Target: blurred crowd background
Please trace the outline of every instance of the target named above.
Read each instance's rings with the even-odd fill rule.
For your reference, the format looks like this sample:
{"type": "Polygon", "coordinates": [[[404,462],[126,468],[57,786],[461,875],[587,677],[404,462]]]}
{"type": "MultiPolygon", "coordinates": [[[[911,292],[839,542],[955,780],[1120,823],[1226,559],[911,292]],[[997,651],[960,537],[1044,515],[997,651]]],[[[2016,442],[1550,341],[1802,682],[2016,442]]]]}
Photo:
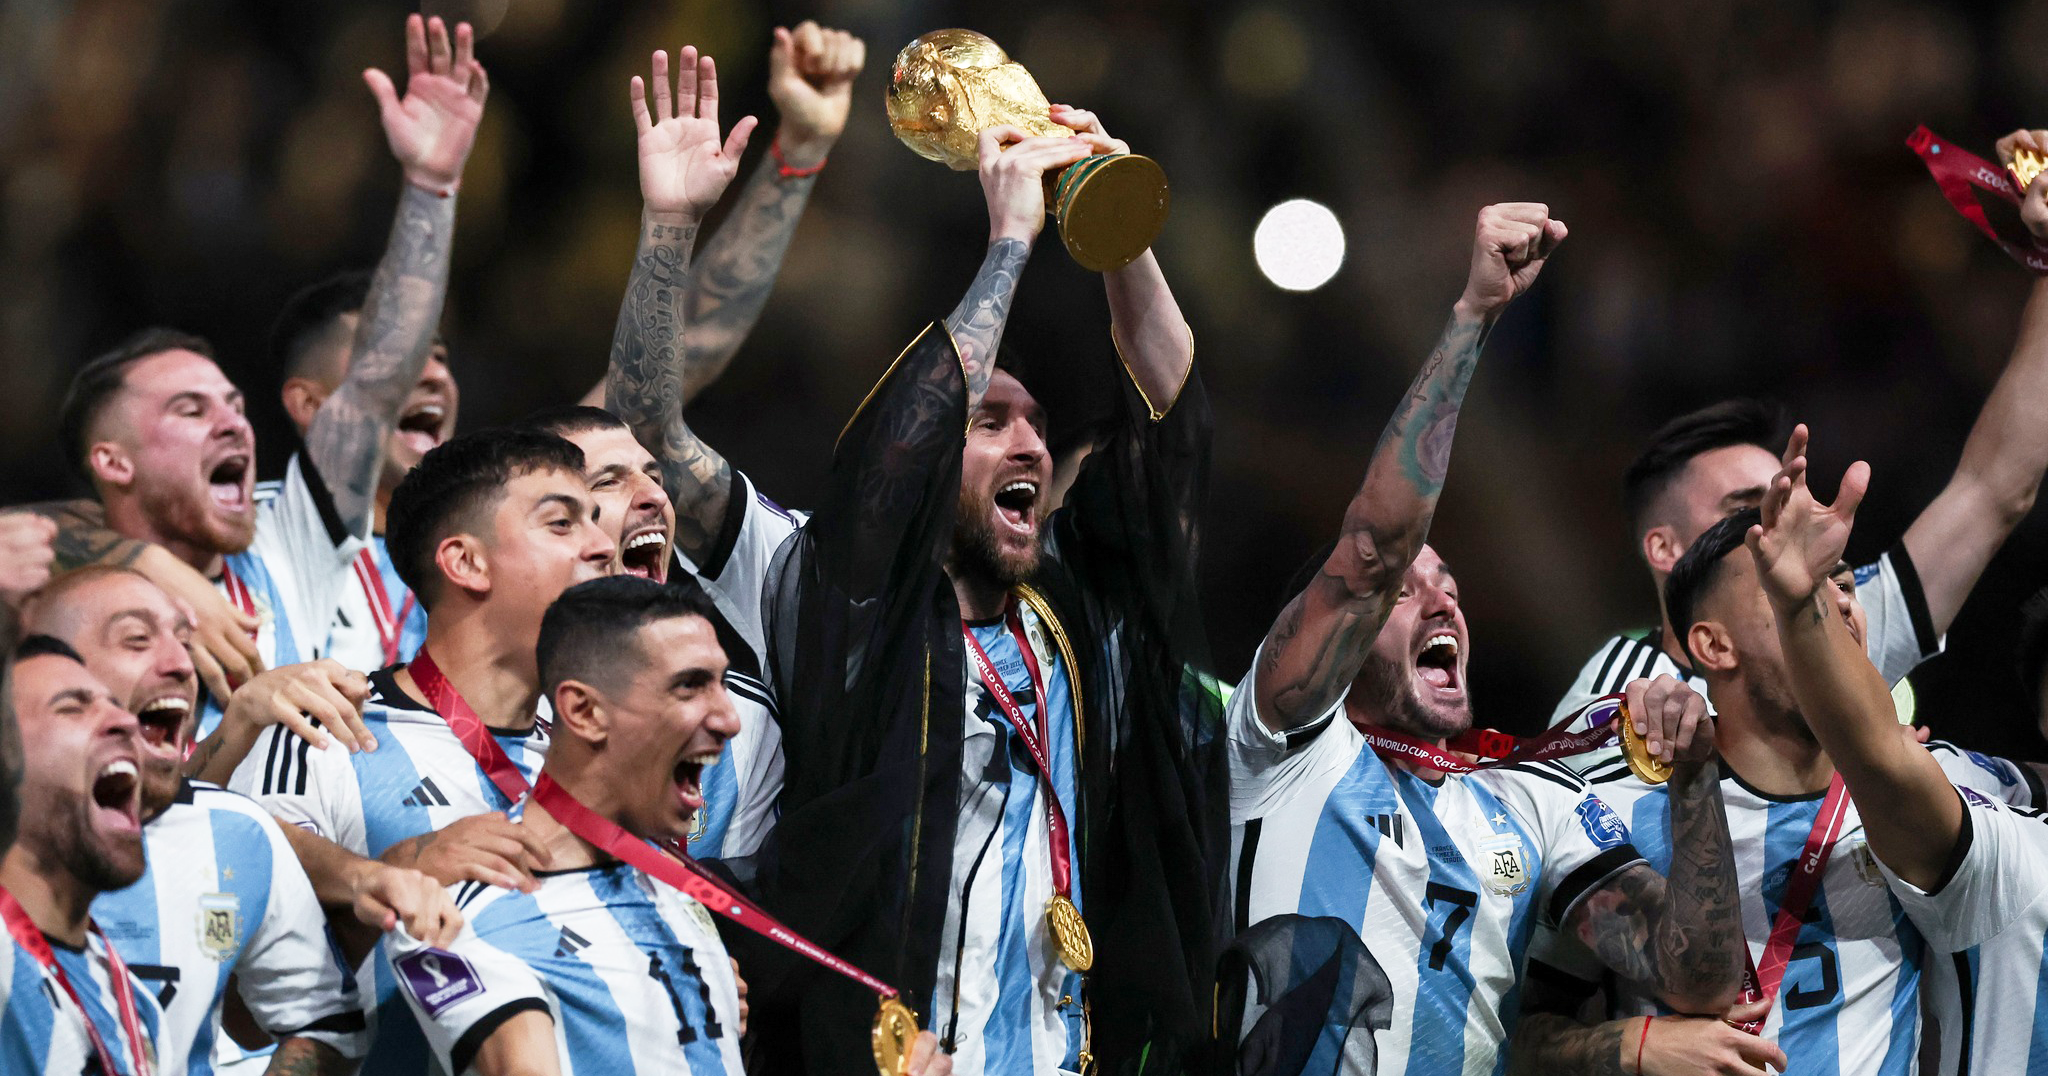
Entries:
{"type": "MultiPolygon", "coordinates": [[[[1495,333],[1471,394],[1433,541],[1458,573],[1471,626],[1473,683],[1483,722],[1533,730],[1596,644],[1614,629],[1652,624],[1657,606],[1619,510],[1618,477],[1645,435],[1671,415],[1729,394],[1775,395],[1813,426],[1820,488],[1857,457],[1876,468],[1853,553],[1874,557],[1947,479],[1976,409],[2007,357],[2029,278],[1952,212],[1902,141],[1917,122],[1988,156],[1995,137],[2019,125],[2048,126],[2048,0],[1973,4],[1779,0],[1439,0],[1429,3],[1184,0],[747,3],[425,0],[424,11],[475,21],[494,89],[463,187],[447,332],[467,430],[575,397],[600,376],[635,237],[638,202],[626,82],[654,48],[694,44],[718,58],[728,117],[764,116],[748,160],[764,156],[773,122],[763,85],[771,27],[810,18],[860,34],[869,46],[852,124],[825,172],[759,330],[691,420],[783,504],[807,504],[845,417],[901,345],[951,308],[981,260],[987,223],[976,180],[915,157],[888,130],[881,105],[890,56],[920,32],[956,24],[990,33],[1033,72],[1052,100],[1098,111],[1113,134],[1162,162],[1173,184],[1173,215],[1156,248],[1190,320],[1219,421],[1203,565],[1219,671],[1241,675],[1294,567],[1332,534],[1395,399],[1434,340],[1463,282],[1475,210],[1493,200],[1545,200],[1573,232],[1561,254],[1495,333]],[[1319,291],[1281,292],[1253,265],[1251,231],[1268,206],[1302,196],[1334,208],[1349,240],[1344,268],[1319,291]]],[[[372,266],[382,248],[398,183],[360,70],[402,71],[402,3],[218,0],[5,0],[0,18],[0,502],[55,497],[77,489],[53,440],[55,406],[75,364],[138,327],[163,322],[209,336],[252,399],[268,478],[290,447],[264,345],[272,317],[287,294],[334,269],[372,266]]],[[[1999,753],[2048,759],[2012,663],[2019,603],[2048,580],[2048,524],[2037,511],[1992,565],[1938,658],[1917,672],[1922,714],[1941,734],[1999,753]]],[[[1028,272],[1009,330],[1063,438],[1104,409],[1114,362],[1099,281],[1071,264],[1049,232],[1028,272]]]]}

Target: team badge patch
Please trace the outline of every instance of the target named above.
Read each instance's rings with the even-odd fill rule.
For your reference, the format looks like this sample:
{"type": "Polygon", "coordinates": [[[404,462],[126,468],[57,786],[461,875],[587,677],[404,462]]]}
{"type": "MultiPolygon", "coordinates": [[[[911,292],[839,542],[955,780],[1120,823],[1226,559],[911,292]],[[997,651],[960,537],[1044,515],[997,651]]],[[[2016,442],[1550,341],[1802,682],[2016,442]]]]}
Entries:
{"type": "Polygon", "coordinates": [[[430,1016],[437,1016],[451,1005],[484,992],[480,980],[473,967],[461,957],[443,950],[425,949],[401,956],[394,965],[407,989],[430,1016]]]}
{"type": "Polygon", "coordinates": [[[1475,868],[1481,881],[1489,891],[1501,896],[1513,896],[1527,889],[1530,883],[1526,865],[1522,839],[1518,833],[1497,833],[1480,841],[1475,868]]]}
{"type": "Polygon", "coordinates": [[[700,808],[694,812],[691,826],[685,838],[685,843],[692,843],[700,840],[708,833],[709,813],[707,808],[700,808]]]}
{"type": "Polygon", "coordinates": [[[239,897],[231,893],[211,893],[200,896],[197,926],[200,948],[207,956],[217,962],[226,962],[234,956],[239,947],[238,927],[239,897]]]}
{"type": "Polygon", "coordinates": [[[1629,840],[1629,832],[1626,825],[1603,801],[1590,796],[1582,799],[1576,808],[1583,829],[1593,844],[1603,849],[1619,846],[1629,840]]]}

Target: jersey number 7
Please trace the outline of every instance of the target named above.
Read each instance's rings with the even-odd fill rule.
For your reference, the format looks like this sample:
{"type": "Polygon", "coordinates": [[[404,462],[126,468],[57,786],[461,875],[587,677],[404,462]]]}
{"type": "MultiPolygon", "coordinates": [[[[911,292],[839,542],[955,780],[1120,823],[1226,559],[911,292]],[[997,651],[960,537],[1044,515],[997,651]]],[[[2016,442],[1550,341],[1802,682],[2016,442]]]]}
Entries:
{"type": "Polygon", "coordinates": [[[1431,970],[1442,970],[1455,942],[1456,933],[1468,924],[1471,915],[1476,906],[1478,895],[1474,892],[1432,882],[1426,887],[1426,901],[1433,906],[1441,903],[1447,906],[1445,917],[1438,926],[1438,940],[1430,950],[1429,966],[1431,970]]]}

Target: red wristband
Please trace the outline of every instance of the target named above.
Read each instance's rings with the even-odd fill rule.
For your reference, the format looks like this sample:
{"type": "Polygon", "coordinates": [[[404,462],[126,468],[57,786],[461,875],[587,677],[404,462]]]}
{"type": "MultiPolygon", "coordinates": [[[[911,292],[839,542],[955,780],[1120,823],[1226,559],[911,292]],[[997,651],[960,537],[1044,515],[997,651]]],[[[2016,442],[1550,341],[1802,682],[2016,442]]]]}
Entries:
{"type": "Polygon", "coordinates": [[[1652,1018],[1647,1015],[1644,1019],[1644,1025],[1639,1041],[1638,1052],[1635,1064],[1635,1070],[1636,1076],[1642,1076],[1642,1055],[1649,1031],[1652,1018]]]}
{"type": "Polygon", "coordinates": [[[445,199],[453,196],[459,191],[460,183],[459,177],[454,183],[446,187],[432,186],[414,181],[408,177],[406,182],[416,187],[439,198],[445,199]]]}
{"type": "Polygon", "coordinates": [[[822,159],[816,164],[807,168],[794,167],[788,164],[780,147],[778,135],[771,143],[770,152],[777,166],[779,179],[811,178],[821,172],[827,163],[827,159],[822,159]]]}

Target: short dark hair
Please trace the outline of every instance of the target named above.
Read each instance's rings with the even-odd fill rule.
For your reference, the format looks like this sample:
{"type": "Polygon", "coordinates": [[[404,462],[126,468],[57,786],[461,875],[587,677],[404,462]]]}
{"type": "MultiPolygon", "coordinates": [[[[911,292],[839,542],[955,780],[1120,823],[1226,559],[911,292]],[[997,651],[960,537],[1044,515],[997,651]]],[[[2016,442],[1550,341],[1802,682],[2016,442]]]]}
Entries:
{"type": "Polygon", "coordinates": [[[148,357],[171,350],[189,350],[210,359],[216,358],[212,345],[202,337],[167,327],[148,327],[128,337],[109,350],[88,360],[74,373],[59,409],[60,438],[74,466],[89,477],[87,462],[91,428],[116,393],[123,387],[128,368],[148,357]]]}
{"type": "Polygon", "coordinates": [[[578,404],[547,407],[532,413],[513,424],[514,428],[539,432],[565,438],[593,430],[614,429],[631,429],[624,421],[607,409],[578,404]]]}
{"type": "Polygon", "coordinates": [[[18,662],[41,656],[57,656],[66,658],[81,665],[85,664],[83,657],[68,643],[54,636],[43,634],[30,634],[20,640],[13,651],[12,660],[18,662]]]}
{"type": "Polygon", "coordinates": [[[387,511],[386,543],[394,568],[425,609],[430,609],[438,589],[439,575],[434,563],[434,550],[441,540],[465,527],[499,501],[507,484],[518,476],[544,470],[562,470],[581,477],[585,465],[582,453],[574,444],[556,436],[535,431],[493,428],[460,435],[429,451],[394,489],[387,511]]]}
{"type": "Polygon", "coordinates": [[[367,302],[372,282],[372,273],[355,270],[335,274],[301,289],[286,301],[271,329],[268,344],[270,367],[281,378],[306,375],[309,348],[342,315],[361,311],[367,302]]]}
{"type": "Polygon", "coordinates": [[[704,617],[716,629],[719,621],[711,601],[699,588],[665,585],[635,576],[609,576],[573,585],[548,608],[541,626],[535,657],[544,689],[551,693],[563,682],[571,679],[608,684],[621,663],[637,663],[643,658],[628,642],[642,627],[657,621],[690,616],[704,617]]]}
{"type": "Polygon", "coordinates": [[[1751,398],[1737,398],[1722,401],[1673,419],[1653,434],[1648,445],[1626,470],[1623,479],[1623,506],[1633,532],[1640,535],[1648,526],[1647,514],[1655,501],[1668,490],[1692,459],[1711,450],[1737,445],[1755,445],[1776,455],[1787,435],[1784,407],[1773,401],[1751,398]]]}
{"type": "Polygon", "coordinates": [[[1689,662],[1694,660],[1688,641],[1690,628],[1696,623],[1694,611],[1699,600],[1719,576],[1720,567],[1731,552],[1744,547],[1747,531],[1761,521],[1759,508],[1748,507],[1720,520],[1697,538],[1673,567],[1666,582],[1665,603],[1671,626],[1689,662]]]}

